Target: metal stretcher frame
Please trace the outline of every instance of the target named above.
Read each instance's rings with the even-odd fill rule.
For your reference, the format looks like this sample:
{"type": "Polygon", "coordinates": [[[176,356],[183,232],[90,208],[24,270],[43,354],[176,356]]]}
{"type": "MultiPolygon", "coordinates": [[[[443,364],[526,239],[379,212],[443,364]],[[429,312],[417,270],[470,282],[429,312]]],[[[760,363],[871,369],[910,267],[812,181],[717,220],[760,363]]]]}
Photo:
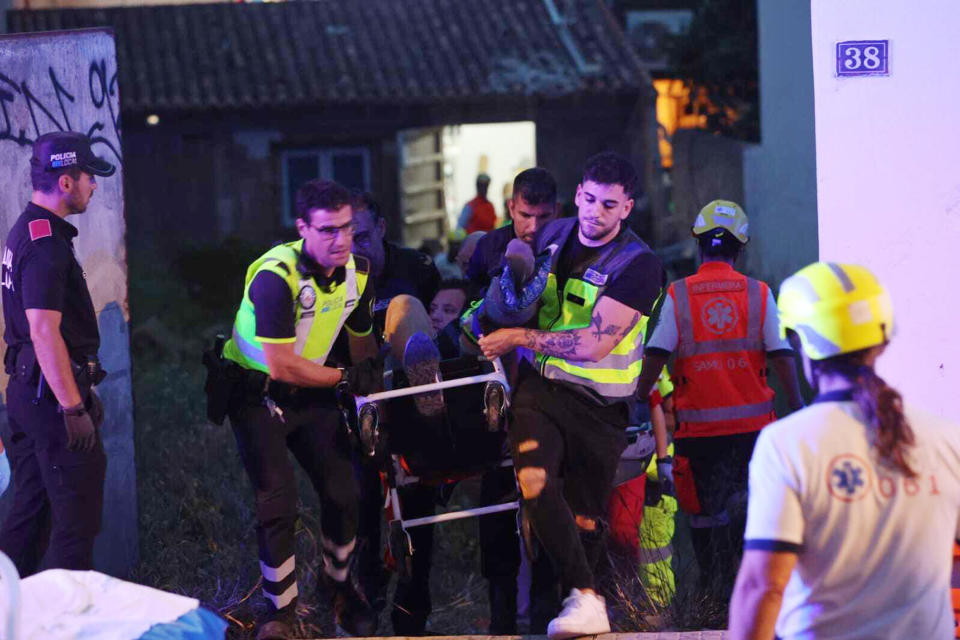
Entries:
{"type": "MultiPolygon", "coordinates": [[[[399,486],[416,483],[420,478],[407,474],[400,465],[397,454],[390,454],[394,468],[387,498],[392,509],[394,518],[391,524],[398,522],[404,535],[408,553],[413,554],[413,547],[407,529],[414,527],[434,524],[519,509],[520,504],[518,500],[429,516],[404,520],[398,490],[399,486]]],[[[511,389],[499,357],[491,360],[494,370],[490,373],[470,376],[399,389],[380,392],[366,396],[355,396],[357,417],[360,417],[363,406],[371,403],[457,387],[495,382],[502,385],[504,393],[504,409],[509,406],[511,389]]],[[[513,467],[512,460],[506,459],[499,465],[513,467]]]]}

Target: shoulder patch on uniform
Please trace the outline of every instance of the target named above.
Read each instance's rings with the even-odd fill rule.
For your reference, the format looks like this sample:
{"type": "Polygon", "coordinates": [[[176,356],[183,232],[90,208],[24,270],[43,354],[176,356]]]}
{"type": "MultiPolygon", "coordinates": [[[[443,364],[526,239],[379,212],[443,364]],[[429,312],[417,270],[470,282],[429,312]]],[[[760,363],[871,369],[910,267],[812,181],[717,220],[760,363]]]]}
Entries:
{"type": "Polygon", "coordinates": [[[354,257],[355,267],[356,271],[360,273],[367,274],[370,272],[370,264],[369,260],[365,257],[354,253],[354,257]]]}
{"type": "Polygon", "coordinates": [[[433,264],[433,258],[425,253],[421,253],[421,259],[424,266],[429,266],[433,264]]]}
{"type": "Polygon", "coordinates": [[[50,221],[46,219],[37,219],[28,223],[28,227],[31,240],[36,241],[43,238],[52,236],[52,230],[50,221]]]}

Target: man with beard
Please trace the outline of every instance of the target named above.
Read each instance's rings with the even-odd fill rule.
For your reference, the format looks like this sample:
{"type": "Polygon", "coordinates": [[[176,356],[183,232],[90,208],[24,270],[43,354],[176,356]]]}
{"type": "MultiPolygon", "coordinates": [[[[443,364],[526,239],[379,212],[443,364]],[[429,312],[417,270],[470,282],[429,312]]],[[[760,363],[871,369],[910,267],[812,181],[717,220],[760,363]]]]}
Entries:
{"type": "Polygon", "coordinates": [[[31,165],[32,198],[6,238],[2,264],[2,298],[6,341],[5,368],[10,377],[6,395],[9,423],[3,435],[13,470],[13,504],[0,532],[0,547],[14,562],[22,578],[37,572],[38,567],[91,570],[94,540],[100,528],[106,460],[98,428],[103,420],[103,407],[92,387],[104,377],[97,358],[100,340],[96,315],[82,268],[75,257],[73,241],[79,231],[66,220],[67,216],[84,213],[97,187],[96,176],[111,177],[116,167],[93,154],[89,139],[81,133],[57,132],[41,136],[34,144],[31,165]]]}
{"type": "Polygon", "coordinates": [[[595,592],[594,570],[602,550],[606,526],[603,520],[620,456],[625,446],[630,403],[636,390],[642,354],[642,331],[661,291],[662,265],[646,244],[623,224],[633,209],[638,177],[628,159],[609,151],[589,158],[576,192],[577,218],[558,220],[544,228],[537,240],[537,255],[548,251],[551,273],[540,299],[535,328],[501,328],[478,339],[486,357],[494,358],[520,346],[533,350],[536,367],[524,360],[512,400],[509,436],[524,507],[539,541],[552,560],[562,588],[569,591],[562,612],[547,625],[551,640],[610,632],[604,599],[595,592]]]}

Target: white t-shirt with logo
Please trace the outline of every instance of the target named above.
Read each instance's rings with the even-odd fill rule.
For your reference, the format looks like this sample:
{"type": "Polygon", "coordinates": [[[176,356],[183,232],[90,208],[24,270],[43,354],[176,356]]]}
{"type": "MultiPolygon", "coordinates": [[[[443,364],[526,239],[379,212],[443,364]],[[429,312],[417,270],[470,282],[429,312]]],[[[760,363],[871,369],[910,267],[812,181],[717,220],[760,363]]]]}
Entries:
{"type": "Polygon", "coordinates": [[[911,463],[918,476],[913,480],[880,463],[868,442],[868,428],[859,418],[860,408],[851,401],[820,402],[766,427],[759,436],[749,468],[749,504],[744,548],[774,551],[796,551],[799,559],[787,585],[776,625],[777,635],[785,640],[796,638],[833,640],[875,638],[906,639],[953,639],[954,625],[950,596],[953,542],[960,536],[960,427],[943,419],[907,406],[906,413],[917,440],[911,452],[911,463]]]}

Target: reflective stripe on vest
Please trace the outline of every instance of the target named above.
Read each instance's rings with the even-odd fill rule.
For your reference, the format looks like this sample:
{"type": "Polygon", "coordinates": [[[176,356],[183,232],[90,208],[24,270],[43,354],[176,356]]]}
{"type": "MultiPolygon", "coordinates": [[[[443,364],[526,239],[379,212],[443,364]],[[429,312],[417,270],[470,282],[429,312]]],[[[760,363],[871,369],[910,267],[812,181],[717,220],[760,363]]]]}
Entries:
{"type": "MultiPolygon", "coordinates": [[[[562,248],[577,227],[575,218],[555,222],[546,228],[541,243],[551,251],[551,271],[541,300],[542,304],[538,317],[538,325],[541,330],[558,331],[591,327],[593,311],[597,301],[603,294],[607,282],[618,276],[629,262],[643,251],[645,245],[628,229],[604,251],[581,278],[567,278],[562,292],[558,290],[556,271],[562,248]]],[[[545,378],[566,382],[588,390],[588,395],[605,404],[632,397],[635,392],[640,372],[643,349],[642,337],[648,318],[642,315],[639,320],[606,356],[597,362],[578,361],[537,353],[536,360],[545,378]]]]}
{"type": "Polygon", "coordinates": [[[752,350],[763,350],[763,345],[761,309],[763,304],[762,293],[759,282],[753,279],[747,279],[748,316],[747,321],[747,338],[696,342],[694,335],[692,313],[690,308],[687,282],[682,278],[674,283],[678,331],[680,335],[680,345],[677,353],[678,357],[683,357],[731,351],[752,350]]]}
{"type": "Polygon", "coordinates": [[[284,279],[291,291],[291,302],[294,311],[295,333],[293,344],[295,353],[318,364],[324,364],[335,340],[346,320],[356,307],[366,285],[367,273],[357,273],[355,260],[351,254],[345,267],[344,280],[330,289],[319,286],[313,278],[301,276],[296,267],[302,247],[302,240],[273,248],[253,263],[247,270],[244,297],[236,316],[231,338],[224,347],[224,356],[247,368],[269,373],[261,342],[256,339],[256,322],[254,306],[249,297],[249,289],[255,277],[263,271],[269,271],[284,279]]]}
{"type": "Polygon", "coordinates": [[[643,548],[641,539],[641,547],[638,552],[638,559],[641,564],[653,564],[658,562],[667,561],[672,557],[672,545],[668,544],[664,546],[651,548],[643,548]]]}
{"type": "Polygon", "coordinates": [[[702,267],[695,275],[671,284],[679,340],[675,373],[679,381],[676,396],[677,437],[732,434],[757,430],[767,423],[773,411],[772,393],[765,381],[765,346],[763,336],[764,308],[768,291],[763,283],[739,274],[730,267],[714,265],[702,267]]]}
{"type": "Polygon", "coordinates": [[[772,400],[754,404],[708,409],[676,409],[676,420],[683,422],[712,422],[744,419],[766,415],[774,411],[774,402],[772,400]]]}

